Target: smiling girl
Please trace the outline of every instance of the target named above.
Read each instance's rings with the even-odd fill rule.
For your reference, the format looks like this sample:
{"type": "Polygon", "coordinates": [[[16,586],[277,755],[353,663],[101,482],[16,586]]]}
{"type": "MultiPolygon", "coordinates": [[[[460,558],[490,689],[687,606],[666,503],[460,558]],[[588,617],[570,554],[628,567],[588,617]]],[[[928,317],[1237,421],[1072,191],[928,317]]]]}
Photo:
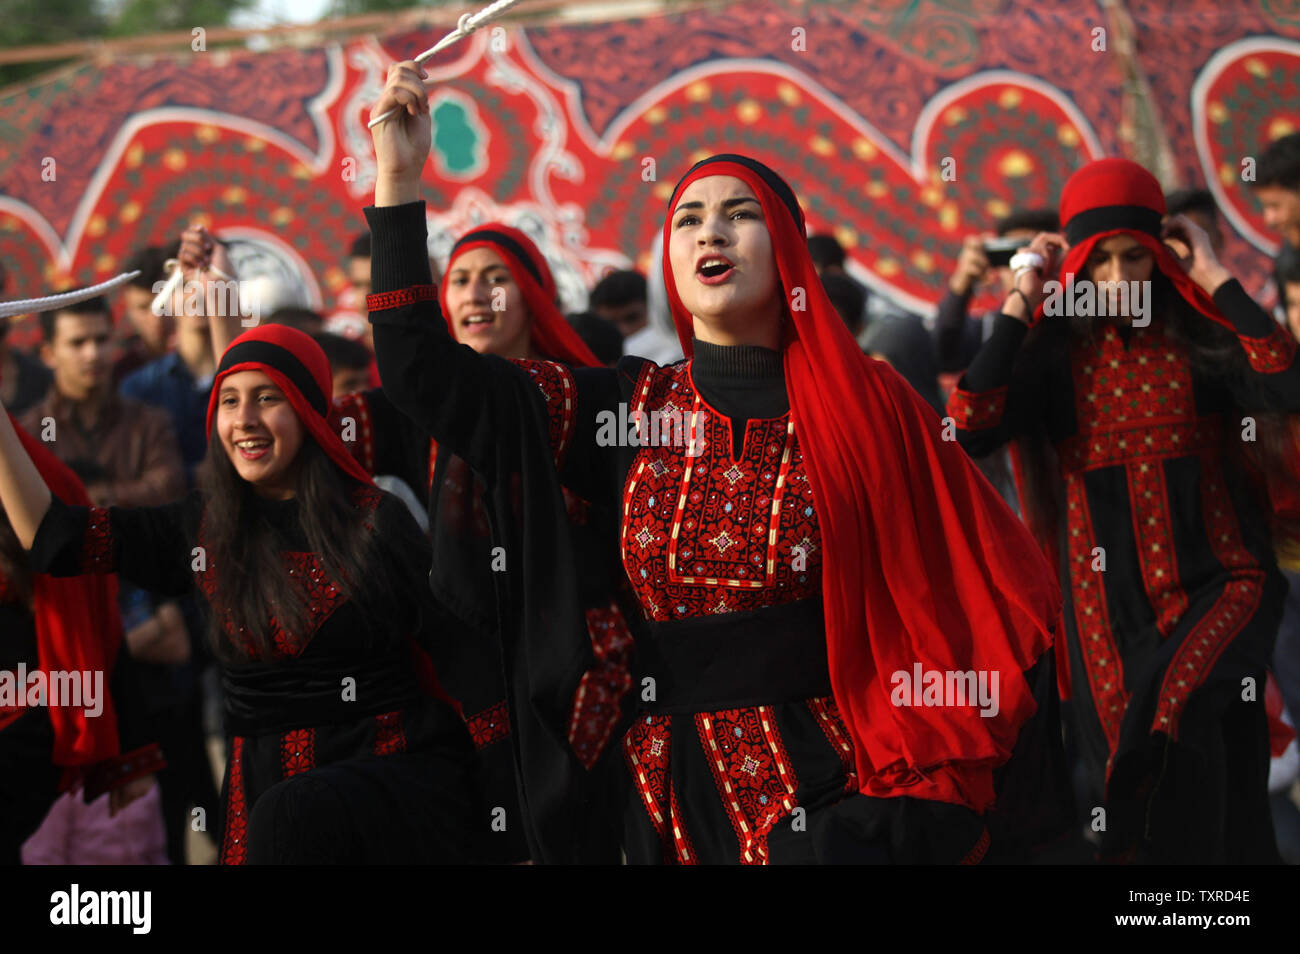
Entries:
{"type": "Polygon", "coordinates": [[[473,824],[469,739],[454,709],[439,699],[428,654],[440,647],[423,570],[429,547],[403,504],[376,489],[326,424],[332,382],[326,357],[307,335],[279,325],[247,331],[226,349],[216,373],[208,414],[209,450],[199,490],[175,505],[133,508],[72,507],[50,493],[4,415],[0,413],[0,497],[35,570],[61,576],[116,572],[142,588],[174,597],[195,588],[212,609],[214,647],[221,662],[230,750],[226,773],[222,863],[354,863],[470,860],[473,824]]]}

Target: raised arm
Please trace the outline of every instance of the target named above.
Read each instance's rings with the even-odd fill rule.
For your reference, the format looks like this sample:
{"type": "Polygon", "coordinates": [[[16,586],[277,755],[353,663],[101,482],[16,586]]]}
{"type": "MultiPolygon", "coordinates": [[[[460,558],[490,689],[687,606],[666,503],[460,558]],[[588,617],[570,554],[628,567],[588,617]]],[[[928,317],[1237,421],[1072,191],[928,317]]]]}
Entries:
{"type": "MultiPolygon", "coordinates": [[[[933,335],[940,371],[945,373],[964,370],[973,355],[967,351],[970,335],[969,303],[976,284],[983,280],[990,266],[979,236],[968,236],[965,241],[954,272],[949,281],[937,310],[933,335]]],[[[976,336],[976,348],[979,340],[976,336]]]]}
{"type": "MultiPolygon", "coordinates": [[[[30,455],[49,454],[33,439],[20,437],[8,413],[0,407],[0,500],[20,542],[28,552],[32,572],[61,576],[117,572],[140,587],[165,595],[181,595],[192,585],[192,558],[185,516],[198,510],[197,495],[161,507],[105,508],[71,505],[54,495],[30,455]]],[[[65,497],[78,492],[73,475],[50,455],[48,466],[57,487],[60,473],[66,474],[65,497]]]]}
{"type": "Polygon", "coordinates": [[[958,442],[974,457],[988,454],[1025,430],[1029,421],[1041,410],[1042,396],[1032,381],[1013,381],[1013,370],[1033,312],[1043,297],[1043,284],[1050,275],[1057,251],[1066,245],[1062,236],[1042,232],[1028,247],[1048,261],[1047,271],[1026,270],[1017,276],[1015,288],[1005,301],[995,323],[992,335],[978,352],[949,398],[946,412],[954,421],[958,442]]]}
{"type": "Polygon", "coordinates": [[[1297,343],[1286,326],[1278,323],[1250,297],[1235,278],[1222,283],[1213,293],[1214,303],[1233,323],[1239,341],[1247,357],[1247,371],[1228,380],[1240,407],[1246,410],[1300,411],[1300,363],[1297,359],[1297,343]]]}
{"type": "Polygon", "coordinates": [[[1242,374],[1229,376],[1226,381],[1242,410],[1300,411],[1300,363],[1297,359],[1297,343],[1285,326],[1278,323],[1256,302],[1218,260],[1205,231],[1184,216],[1173,216],[1164,229],[1175,254],[1183,253],[1181,261],[1193,281],[1212,297],[1216,306],[1229,320],[1246,357],[1246,369],[1242,374]]]}
{"type": "MultiPolygon", "coordinates": [[[[375,116],[396,106],[401,113],[373,129],[378,171],[374,206],[364,210],[372,233],[372,293],[367,301],[380,374],[386,397],[437,443],[467,460],[478,472],[490,478],[500,435],[520,425],[521,385],[542,402],[552,455],[561,464],[574,448],[584,453],[594,444],[595,420],[578,419],[578,375],[557,363],[541,361],[511,361],[479,353],[454,341],[442,314],[428,262],[425,208],[419,197],[420,175],[430,147],[430,124],[423,70],[411,61],[391,66],[387,86],[371,112],[375,116]]],[[[604,369],[596,376],[612,386],[616,373],[604,369]]],[[[583,372],[583,382],[591,382],[593,373],[583,372]]]]}
{"type": "Polygon", "coordinates": [[[39,527],[50,507],[52,496],[48,487],[33,463],[26,450],[10,414],[0,404],[0,500],[21,545],[26,549],[30,549],[39,527]]]}

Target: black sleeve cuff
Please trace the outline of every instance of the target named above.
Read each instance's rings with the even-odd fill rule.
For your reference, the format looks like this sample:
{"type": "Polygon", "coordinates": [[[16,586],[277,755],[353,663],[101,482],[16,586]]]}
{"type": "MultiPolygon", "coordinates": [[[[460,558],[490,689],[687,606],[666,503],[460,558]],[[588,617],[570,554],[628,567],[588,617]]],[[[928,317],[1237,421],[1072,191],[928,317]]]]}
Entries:
{"type": "Polygon", "coordinates": [[[1219,309],[1233,324],[1239,335],[1255,338],[1266,338],[1278,329],[1278,324],[1245,290],[1237,279],[1233,278],[1223,283],[1215,292],[1213,296],[1214,303],[1219,309]]]}
{"type": "Polygon", "coordinates": [[[372,241],[371,266],[372,293],[393,291],[417,285],[432,285],[433,281],[428,259],[426,206],[423,200],[396,206],[376,207],[370,206],[363,209],[371,231],[372,241]]]}

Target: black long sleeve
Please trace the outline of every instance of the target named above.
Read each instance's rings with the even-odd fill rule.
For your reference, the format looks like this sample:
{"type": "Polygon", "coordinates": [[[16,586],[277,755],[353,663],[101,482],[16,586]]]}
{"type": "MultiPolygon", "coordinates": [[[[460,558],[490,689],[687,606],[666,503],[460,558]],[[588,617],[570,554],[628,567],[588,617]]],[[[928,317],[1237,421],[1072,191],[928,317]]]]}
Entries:
{"type": "Polygon", "coordinates": [[[1001,313],[996,319],[993,333],[975,357],[949,398],[946,412],[954,419],[957,439],[972,457],[983,457],[1025,430],[1032,415],[1042,410],[1041,382],[1037,379],[1012,382],[1017,355],[1028,332],[1027,324],[1001,313]]]}
{"type": "Polygon", "coordinates": [[[1241,408],[1247,410],[1300,412],[1300,363],[1297,359],[1297,345],[1287,328],[1277,322],[1253,300],[1235,278],[1220,285],[1213,295],[1214,304],[1232,322],[1247,358],[1247,369],[1240,375],[1230,376],[1227,382],[1241,408]]]}
{"type": "Polygon", "coordinates": [[[964,295],[958,295],[947,288],[937,310],[934,331],[935,353],[941,373],[958,372],[967,367],[978,350],[981,341],[980,324],[970,320],[968,312],[971,295],[970,290],[964,295]]]}
{"type": "Polygon", "coordinates": [[[101,509],[66,505],[55,496],[36,533],[30,553],[32,570],[56,576],[74,576],[89,573],[117,573],[140,588],[165,596],[182,596],[194,586],[193,562],[198,555],[192,550],[203,502],[197,490],[184,499],[164,506],[101,509]]]}

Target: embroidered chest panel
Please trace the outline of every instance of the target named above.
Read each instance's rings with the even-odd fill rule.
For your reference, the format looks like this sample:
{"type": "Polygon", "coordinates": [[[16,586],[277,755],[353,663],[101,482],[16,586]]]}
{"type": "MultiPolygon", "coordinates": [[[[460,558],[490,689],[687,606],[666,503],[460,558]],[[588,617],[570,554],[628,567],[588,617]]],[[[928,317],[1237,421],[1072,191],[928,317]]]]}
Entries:
{"type": "Polygon", "coordinates": [[[648,620],[662,621],[759,608],[815,595],[820,591],[821,543],[811,489],[790,417],[749,421],[740,457],[733,459],[730,421],[704,404],[691,386],[686,363],[665,369],[646,367],[635,390],[631,411],[659,412],[659,419],[682,420],[681,439],[638,449],[624,485],[621,542],[625,569],[648,620]]]}
{"type": "Polygon", "coordinates": [[[1062,442],[1058,449],[1062,470],[1067,473],[1216,451],[1220,443],[1222,420],[1217,414],[1198,418],[1192,374],[1185,348],[1151,328],[1134,333],[1127,349],[1115,328],[1108,326],[1093,344],[1072,351],[1071,372],[1078,418],[1078,433],[1062,442]]]}
{"type": "MultiPolygon", "coordinates": [[[[336,581],[330,578],[316,554],[296,551],[283,551],[281,555],[285,571],[290,577],[295,591],[308,611],[306,624],[300,632],[288,632],[275,617],[270,622],[269,630],[273,645],[273,658],[282,660],[295,658],[300,655],[320,628],[346,599],[336,581]]],[[[196,581],[233,642],[242,646],[250,657],[257,657],[256,645],[246,633],[236,633],[228,611],[219,606],[217,572],[212,563],[208,562],[194,572],[196,581]]],[[[373,532],[373,515],[382,497],[382,492],[371,486],[357,486],[352,493],[353,506],[371,515],[367,524],[373,532]]]]}

